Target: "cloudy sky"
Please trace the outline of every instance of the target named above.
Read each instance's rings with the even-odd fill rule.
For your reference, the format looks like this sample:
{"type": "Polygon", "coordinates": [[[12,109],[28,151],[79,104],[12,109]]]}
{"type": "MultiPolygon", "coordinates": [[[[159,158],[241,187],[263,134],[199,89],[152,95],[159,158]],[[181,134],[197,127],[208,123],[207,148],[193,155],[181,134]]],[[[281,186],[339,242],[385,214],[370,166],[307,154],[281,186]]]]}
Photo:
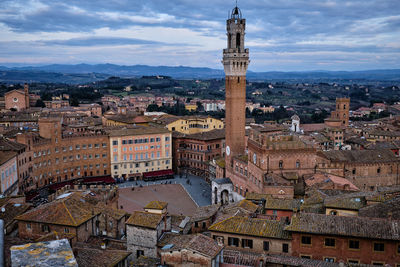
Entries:
{"type": "MultiPolygon", "coordinates": [[[[175,66],[180,65],[223,69],[221,64],[222,50],[226,46],[225,24],[228,14],[235,4],[233,0],[68,0],[0,0],[0,66],[15,63],[27,65],[58,63],[68,64],[85,63],[108,63],[128,65],[142,64],[175,66]]],[[[400,68],[400,0],[239,0],[238,4],[247,20],[246,46],[250,48],[251,65],[250,69],[254,71],[331,70],[354,70],[400,68]]]]}

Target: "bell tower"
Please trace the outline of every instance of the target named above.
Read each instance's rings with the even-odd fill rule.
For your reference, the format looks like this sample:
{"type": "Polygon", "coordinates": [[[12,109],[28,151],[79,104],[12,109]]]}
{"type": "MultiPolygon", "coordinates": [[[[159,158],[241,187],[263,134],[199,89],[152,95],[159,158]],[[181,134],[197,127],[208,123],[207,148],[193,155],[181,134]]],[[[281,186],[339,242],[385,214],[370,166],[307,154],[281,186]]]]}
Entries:
{"type": "Polygon", "coordinates": [[[223,50],[223,58],[222,62],[224,66],[225,78],[226,101],[225,106],[225,117],[226,123],[225,127],[226,151],[226,167],[230,169],[232,162],[232,157],[237,155],[244,154],[245,150],[245,112],[246,90],[246,75],[249,62],[249,50],[244,47],[246,20],[242,18],[242,14],[237,5],[232,11],[230,17],[227,21],[227,48],[223,50]]]}

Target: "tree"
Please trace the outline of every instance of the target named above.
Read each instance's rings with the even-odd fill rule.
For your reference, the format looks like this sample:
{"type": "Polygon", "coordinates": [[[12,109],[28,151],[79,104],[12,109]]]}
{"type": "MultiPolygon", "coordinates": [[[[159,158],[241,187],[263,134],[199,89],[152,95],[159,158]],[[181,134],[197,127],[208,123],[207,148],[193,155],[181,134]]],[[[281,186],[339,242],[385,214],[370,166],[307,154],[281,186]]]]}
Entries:
{"type": "Polygon", "coordinates": [[[46,107],[45,103],[42,101],[44,100],[38,99],[35,104],[35,107],[39,107],[43,108],[46,107]]]}
{"type": "Polygon", "coordinates": [[[73,106],[79,106],[79,100],[76,98],[71,98],[70,101],[70,105],[73,106]]]}

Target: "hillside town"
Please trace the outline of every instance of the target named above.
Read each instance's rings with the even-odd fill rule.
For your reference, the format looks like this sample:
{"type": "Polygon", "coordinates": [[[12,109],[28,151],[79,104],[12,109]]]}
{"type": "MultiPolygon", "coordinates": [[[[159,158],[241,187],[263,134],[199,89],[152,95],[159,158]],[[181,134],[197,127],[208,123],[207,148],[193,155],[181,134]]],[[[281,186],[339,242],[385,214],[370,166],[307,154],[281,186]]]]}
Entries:
{"type": "MultiPolygon", "coordinates": [[[[44,101],[39,94],[30,92],[30,83],[6,91],[0,101],[0,177],[0,242],[5,266],[208,266],[212,267],[247,266],[305,266],[309,267],[352,266],[400,266],[400,125],[399,104],[378,103],[353,109],[349,95],[338,97],[331,103],[334,108],[320,123],[303,123],[296,109],[290,106],[263,105],[246,100],[246,74],[249,63],[249,51],[244,44],[246,21],[236,6],[227,22],[227,47],[222,51],[225,75],[225,100],[198,98],[194,92],[191,97],[156,96],[147,94],[136,95],[129,86],[124,89],[126,95],[103,95],[98,102],[73,104],[67,92],[44,101]],[[266,113],[274,113],[281,107],[293,113],[289,119],[259,121],[246,117],[246,112],[256,110],[266,113]],[[201,109],[205,114],[175,115],[157,109],[173,106],[180,102],[188,113],[201,109]],[[223,112],[224,116],[212,116],[205,112],[223,112]],[[369,121],[359,119],[372,114],[377,116],[369,121]]],[[[263,95],[262,89],[252,95],[263,95]]]]}

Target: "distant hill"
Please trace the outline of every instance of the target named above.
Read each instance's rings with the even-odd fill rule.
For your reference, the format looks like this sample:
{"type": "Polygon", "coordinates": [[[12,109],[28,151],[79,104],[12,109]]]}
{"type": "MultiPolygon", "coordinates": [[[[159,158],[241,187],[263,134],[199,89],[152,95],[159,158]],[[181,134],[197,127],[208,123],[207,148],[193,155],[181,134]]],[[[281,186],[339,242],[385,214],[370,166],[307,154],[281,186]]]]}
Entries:
{"type": "MultiPolygon", "coordinates": [[[[174,67],[168,66],[157,66],[137,65],[127,66],[111,64],[99,64],[95,65],[83,64],[72,65],[52,64],[54,65],[19,67],[8,68],[0,65],[0,81],[7,82],[29,81],[34,82],[47,82],[80,83],[91,82],[107,78],[111,76],[128,77],[136,77],[156,75],[163,75],[183,79],[195,79],[224,78],[224,70],[218,69],[178,66],[174,67]]],[[[347,71],[315,71],[293,72],[253,72],[249,71],[247,77],[254,80],[321,80],[328,81],[339,80],[400,81],[400,69],[389,69],[387,70],[347,71]]]]}

